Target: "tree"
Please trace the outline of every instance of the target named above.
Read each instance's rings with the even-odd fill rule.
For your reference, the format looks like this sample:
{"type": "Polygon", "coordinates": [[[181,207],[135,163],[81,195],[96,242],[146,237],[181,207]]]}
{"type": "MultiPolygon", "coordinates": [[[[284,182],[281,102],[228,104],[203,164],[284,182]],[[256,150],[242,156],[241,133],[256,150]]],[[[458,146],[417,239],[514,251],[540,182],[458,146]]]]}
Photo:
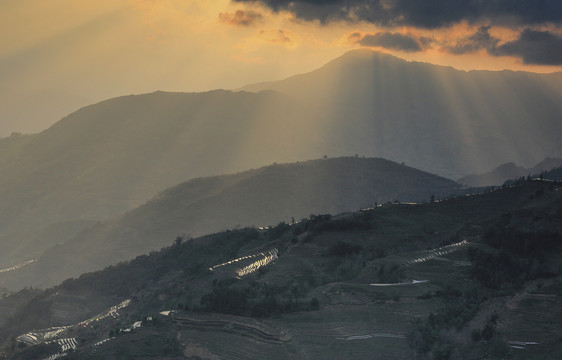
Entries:
{"type": "Polygon", "coordinates": [[[174,244],[176,247],[180,245],[181,245],[182,242],[184,238],[184,235],[180,236],[179,236],[175,239],[174,244]]]}

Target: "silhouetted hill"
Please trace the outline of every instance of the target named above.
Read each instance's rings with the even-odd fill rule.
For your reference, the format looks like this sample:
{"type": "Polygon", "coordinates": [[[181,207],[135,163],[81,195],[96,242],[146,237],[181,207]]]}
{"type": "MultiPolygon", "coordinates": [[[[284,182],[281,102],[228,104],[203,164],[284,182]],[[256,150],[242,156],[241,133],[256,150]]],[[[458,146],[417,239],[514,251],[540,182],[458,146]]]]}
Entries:
{"type": "Polygon", "coordinates": [[[34,263],[0,277],[0,284],[15,288],[18,284],[40,286],[56,284],[66,278],[101,268],[168,245],[173,239],[182,234],[195,236],[241,226],[266,226],[284,221],[288,223],[313,214],[351,211],[390,201],[428,201],[432,195],[439,198],[459,191],[459,186],[453,181],[406,166],[382,159],[349,157],[317,160],[288,164],[279,164],[231,175],[194,179],[163,192],[145,204],[115,219],[83,231],[72,239],[47,251],[34,263]]]}
{"type": "Polygon", "coordinates": [[[271,89],[314,104],[324,118],[323,130],[330,134],[331,146],[340,153],[356,153],[378,156],[399,162],[404,161],[414,167],[451,178],[458,178],[469,173],[481,173],[509,161],[529,167],[548,156],[560,156],[562,149],[562,121],[562,73],[541,74],[507,71],[461,71],[451,68],[424,63],[408,62],[392,56],[368,50],[357,50],[348,53],[317,70],[279,81],[247,86],[243,89],[250,91],[271,89]]]}
{"type": "Polygon", "coordinates": [[[0,301],[0,306],[12,314],[0,323],[0,343],[8,359],[44,359],[65,351],[63,346],[74,346],[71,356],[76,359],[170,358],[301,359],[370,359],[375,354],[385,359],[406,359],[414,357],[461,359],[500,359],[561,358],[559,317],[562,309],[562,230],[560,182],[524,181],[517,186],[425,204],[389,204],[354,213],[315,216],[292,225],[280,224],[270,229],[242,228],[173,243],[168,247],[106,269],[65,281],[56,287],[32,294],[27,290],[0,301]]]}
{"type": "Polygon", "coordinates": [[[512,179],[517,178],[521,176],[526,175],[526,169],[517,165],[513,163],[508,163],[501,165],[490,172],[484,174],[476,175],[469,175],[458,180],[459,183],[471,186],[483,186],[500,185],[504,183],[507,179],[512,179]]]}
{"type": "Polygon", "coordinates": [[[470,186],[490,186],[494,185],[496,186],[501,185],[507,181],[519,178],[523,176],[537,176],[545,172],[562,166],[562,159],[550,158],[545,158],[545,159],[533,167],[531,168],[526,168],[510,163],[504,164],[487,173],[476,175],[469,175],[458,180],[459,183],[470,186]]]}

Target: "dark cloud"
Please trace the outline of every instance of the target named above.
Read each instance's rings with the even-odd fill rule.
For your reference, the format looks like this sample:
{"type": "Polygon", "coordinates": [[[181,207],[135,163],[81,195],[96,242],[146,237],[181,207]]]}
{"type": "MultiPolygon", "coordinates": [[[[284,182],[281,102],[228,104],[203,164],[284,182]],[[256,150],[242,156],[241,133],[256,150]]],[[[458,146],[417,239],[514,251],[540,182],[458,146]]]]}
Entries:
{"type": "Polygon", "coordinates": [[[423,48],[431,48],[433,44],[436,41],[432,38],[428,37],[420,37],[418,40],[420,44],[421,44],[423,48]]]}
{"type": "Polygon", "coordinates": [[[260,13],[253,11],[248,11],[238,10],[233,13],[219,13],[219,22],[226,23],[231,25],[240,26],[250,26],[261,20],[262,16],[260,13]]]}
{"type": "Polygon", "coordinates": [[[279,43],[288,44],[293,42],[292,38],[292,34],[288,31],[280,29],[276,31],[270,31],[262,30],[260,31],[260,35],[266,40],[273,43],[279,43]]]}
{"type": "Polygon", "coordinates": [[[562,65],[562,36],[546,31],[538,31],[530,29],[525,29],[520,35],[518,39],[501,45],[489,50],[490,55],[500,56],[504,55],[511,56],[520,57],[525,64],[548,65],[562,65]]]}
{"type": "Polygon", "coordinates": [[[364,21],[380,25],[407,25],[426,28],[438,28],[465,21],[472,23],[482,21],[486,22],[519,25],[535,25],[549,23],[562,24],[562,1],[558,0],[232,0],[236,2],[259,3],[267,6],[275,11],[285,10],[294,13],[296,17],[306,20],[319,20],[323,22],[328,22],[332,20],[359,21],[364,21]]]}
{"type": "MultiPolygon", "coordinates": [[[[364,36],[357,41],[360,45],[365,46],[376,46],[396,50],[408,52],[417,52],[422,50],[420,44],[415,38],[397,33],[385,32],[380,32],[375,34],[368,34],[364,36]]],[[[355,33],[350,36],[350,41],[352,37],[355,33]]]]}
{"type": "Polygon", "coordinates": [[[511,56],[519,58],[526,64],[545,65],[562,65],[562,36],[548,31],[539,31],[528,28],[524,29],[520,34],[517,40],[507,42],[499,45],[500,39],[491,36],[489,32],[491,26],[482,26],[473,35],[459,40],[453,45],[442,44],[441,49],[453,54],[462,54],[475,52],[484,48],[490,55],[497,56],[511,56]]]}
{"type": "MultiPolygon", "coordinates": [[[[471,24],[490,24],[481,27],[472,35],[458,40],[452,44],[438,44],[444,50],[454,54],[465,54],[484,49],[490,54],[496,56],[512,56],[521,58],[525,64],[554,65],[562,65],[562,36],[552,32],[533,30],[545,26],[558,29],[562,26],[562,0],[233,0],[234,2],[263,4],[275,11],[289,11],[302,20],[318,20],[324,23],[337,20],[353,22],[363,21],[383,26],[410,26],[428,29],[438,29],[465,21],[471,24]],[[506,26],[516,30],[525,27],[518,39],[500,45],[500,39],[493,37],[489,31],[492,26],[506,26]]],[[[390,32],[383,32],[378,34],[362,36],[355,33],[355,38],[350,40],[365,46],[378,46],[401,51],[420,51],[431,46],[435,42],[430,38],[414,38],[390,32]]]]}
{"type": "Polygon", "coordinates": [[[460,39],[453,45],[448,46],[444,46],[444,50],[454,54],[463,54],[477,51],[481,49],[485,49],[490,50],[496,47],[499,40],[490,35],[489,31],[491,26],[481,26],[476,33],[468,37],[460,39]]]}

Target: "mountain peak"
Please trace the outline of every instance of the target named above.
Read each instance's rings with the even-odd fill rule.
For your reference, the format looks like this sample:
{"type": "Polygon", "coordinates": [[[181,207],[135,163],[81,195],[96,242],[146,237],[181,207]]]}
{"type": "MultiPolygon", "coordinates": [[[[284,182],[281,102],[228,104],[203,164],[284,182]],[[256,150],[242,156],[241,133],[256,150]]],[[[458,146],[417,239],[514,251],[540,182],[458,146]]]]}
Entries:
{"type": "Polygon", "coordinates": [[[334,59],[335,60],[348,58],[349,59],[358,59],[362,60],[369,59],[382,59],[403,62],[409,62],[401,58],[390,54],[379,51],[363,48],[355,49],[348,51],[338,58],[334,59]]]}

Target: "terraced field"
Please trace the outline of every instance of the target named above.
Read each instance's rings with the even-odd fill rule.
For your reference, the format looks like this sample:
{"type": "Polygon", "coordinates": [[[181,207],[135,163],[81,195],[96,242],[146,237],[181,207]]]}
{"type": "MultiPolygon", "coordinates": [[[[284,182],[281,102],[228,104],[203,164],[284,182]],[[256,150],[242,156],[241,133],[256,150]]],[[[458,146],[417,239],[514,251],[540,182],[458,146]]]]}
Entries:
{"type": "Polygon", "coordinates": [[[510,345],[515,359],[529,359],[529,350],[535,355],[534,359],[562,359],[562,295],[562,280],[558,278],[542,282],[536,283],[520,294],[509,301],[506,307],[500,314],[500,320],[498,328],[510,345]]]}
{"type": "Polygon", "coordinates": [[[191,330],[217,332],[226,332],[242,336],[251,338],[257,341],[275,344],[281,344],[291,339],[287,335],[277,330],[271,326],[267,326],[264,322],[259,322],[251,318],[220,314],[211,314],[207,315],[199,314],[180,314],[182,313],[173,316],[172,322],[179,328],[186,330],[191,330]]]}
{"type": "Polygon", "coordinates": [[[511,188],[486,194],[427,204],[381,206],[364,212],[313,216],[293,225],[280,224],[267,230],[240,229],[189,240],[111,268],[66,283],[37,297],[42,305],[42,322],[54,325],[42,330],[26,331],[44,326],[27,326],[18,340],[29,346],[15,347],[13,359],[20,360],[37,349],[56,357],[75,346],[73,357],[84,359],[118,359],[127,358],[235,360],[280,359],[411,359],[417,356],[439,359],[489,358],[498,359],[562,359],[562,283],[560,249],[560,192],[546,184],[531,182],[525,189],[511,188]],[[132,298],[83,321],[79,314],[91,310],[88,297],[71,289],[85,289],[93,282],[109,294],[122,294],[104,300],[132,298]],[[57,341],[59,352],[47,352],[44,342],[57,341]],[[555,229],[557,233],[543,232],[544,228],[555,229]],[[487,196],[495,198],[487,204],[487,196]]]}
{"type": "Polygon", "coordinates": [[[342,308],[328,308],[312,313],[300,313],[260,322],[246,318],[235,319],[217,314],[208,315],[208,320],[193,320],[191,313],[189,318],[178,315],[173,321],[180,332],[186,349],[195,345],[220,359],[251,360],[266,359],[340,359],[344,358],[363,359],[372,359],[374,354],[380,354],[383,359],[409,359],[411,354],[406,339],[407,326],[396,326],[396,321],[390,320],[381,321],[380,312],[388,309],[377,307],[348,307],[342,308]],[[278,329],[284,329],[280,333],[278,329]]]}
{"type": "Polygon", "coordinates": [[[115,318],[119,317],[119,310],[127,307],[132,300],[128,299],[114,306],[113,306],[107,310],[90,318],[75,324],[47,328],[45,329],[35,330],[21,335],[17,337],[17,341],[29,345],[36,345],[50,341],[57,340],[68,330],[74,328],[85,327],[91,324],[110,317],[115,318]]]}
{"type": "Polygon", "coordinates": [[[287,315],[281,321],[291,335],[291,340],[297,348],[307,350],[298,358],[307,359],[341,359],[345,358],[362,359],[372,359],[376,353],[376,358],[393,359],[409,359],[411,356],[406,337],[409,330],[409,323],[417,316],[431,309],[431,303],[418,304],[414,310],[409,304],[391,301],[377,304],[340,305],[328,306],[316,312],[287,315]]]}
{"type": "Polygon", "coordinates": [[[278,259],[278,250],[276,249],[271,250],[241,257],[210,267],[209,270],[217,273],[224,277],[234,277],[239,278],[253,273],[263,267],[268,265],[277,259],[278,259]]]}
{"type": "Polygon", "coordinates": [[[471,264],[467,261],[466,254],[460,256],[465,260],[455,260],[451,256],[466,249],[470,244],[466,239],[459,242],[434,249],[428,250],[400,253],[370,262],[354,282],[359,283],[374,283],[377,279],[381,266],[396,266],[406,271],[407,276],[412,279],[421,281],[428,280],[445,280],[449,279],[448,270],[457,271],[456,267],[471,264]]]}
{"type": "MultiPolygon", "coordinates": [[[[218,314],[176,313],[171,321],[181,333],[185,348],[195,347],[220,359],[250,360],[255,359],[373,359],[374,354],[380,359],[411,359],[412,352],[408,344],[407,336],[415,319],[425,316],[436,309],[437,303],[434,298],[422,299],[422,295],[441,289],[434,282],[443,278],[444,268],[448,281],[457,281],[465,276],[463,262],[467,261],[466,254],[467,241],[431,250],[398,254],[379,260],[390,263],[399,263],[406,268],[406,276],[427,280],[403,283],[398,286],[376,287],[369,283],[368,276],[361,274],[362,281],[353,280],[326,284],[314,290],[321,306],[318,311],[293,313],[262,320],[218,314]]],[[[314,245],[292,248],[268,266],[264,279],[270,280],[290,276],[303,276],[307,268],[314,268],[307,260],[318,261],[318,253],[314,245]]]]}
{"type": "MultiPolygon", "coordinates": [[[[440,301],[431,296],[448,283],[458,283],[466,280],[467,249],[471,243],[464,241],[435,249],[400,253],[372,261],[358,277],[347,281],[330,283],[317,287],[313,294],[319,300],[319,309],[315,311],[303,311],[262,319],[213,313],[202,313],[182,311],[164,311],[160,316],[167,328],[173,328],[185,355],[194,358],[215,360],[226,359],[241,360],[276,359],[358,359],[411,359],[413,355],[407,337],[415,320],[437,310],[440,301]],[[403,269],[404,282],[385,284],[372,283],[377,277],[377,266],[394,264],[403,269]]],[[[513,299],[498,327],[508,342],[516,358],[525,359],[525,350],[532,346],[534,354],[546,342],[552,344],[561,338],[562,330],[536,338],[541,329],[525,327],[530,318],[541,318],[549,322],[562,320],[562,313],[553,318],[549,309],[562,307],[562,301],[557,294],[561,293],[562,285],[553,280],[541,287],[536,287],[513,299]]],[[[322,261],[316,244],[291,248],[279,257],[277,250],[249,255],[213,266],[211,271],[220,278],[227,277],[240,278],[237,271],[255,263],[268,267],[263,277],[267,281],[294,276],[304,276],[322,261]]],[[[63,326],[31,332],[23,335],[17,339],[31,345],[55,339],[61,346],[61,352],[51,356],[61,356],[78,345],[75,340],[62,338],[71,326],[63,326]]],[[[119,310],[128,306],[131,301],[127,300],[87,320],[77,323],[75,327],[86,326],[103,319],[119,316],[119,310]]],[[[121,335],[117,338],[106,338],[88,346],[91,358],[107,353],[106,343],[122,344],[128,335],[121,335]]],[[[62,299],[53,311],[56,318],[69,319],[74,309],[62,299]]],[[[154,330],[132,327],[130,331],[139,342],[154,330]]]]}
{"type": "Polygon", "coordinates": [[[14,271],[24,267],[36,261],[36,259],[30,259],[32,260],[25,261],[16,265],[7,268],[1,269],[0,268],[0,273],[2,273],[14,271]]]}
{"type": "Polygon", "coordinates": [[[199,331],[195,329],[181,329],[181,336],[183,347],[187,350],[195,346],[201,349],[200,351],[209,354],[206,358],[240,360],[260,360],[264,359],[279,360],[293,358],[290,346],[281,344],[276,344],[268,342],[258,341],[254,338],[230,333],[226,331],[209,333],[204,331],[199,331]]]}

